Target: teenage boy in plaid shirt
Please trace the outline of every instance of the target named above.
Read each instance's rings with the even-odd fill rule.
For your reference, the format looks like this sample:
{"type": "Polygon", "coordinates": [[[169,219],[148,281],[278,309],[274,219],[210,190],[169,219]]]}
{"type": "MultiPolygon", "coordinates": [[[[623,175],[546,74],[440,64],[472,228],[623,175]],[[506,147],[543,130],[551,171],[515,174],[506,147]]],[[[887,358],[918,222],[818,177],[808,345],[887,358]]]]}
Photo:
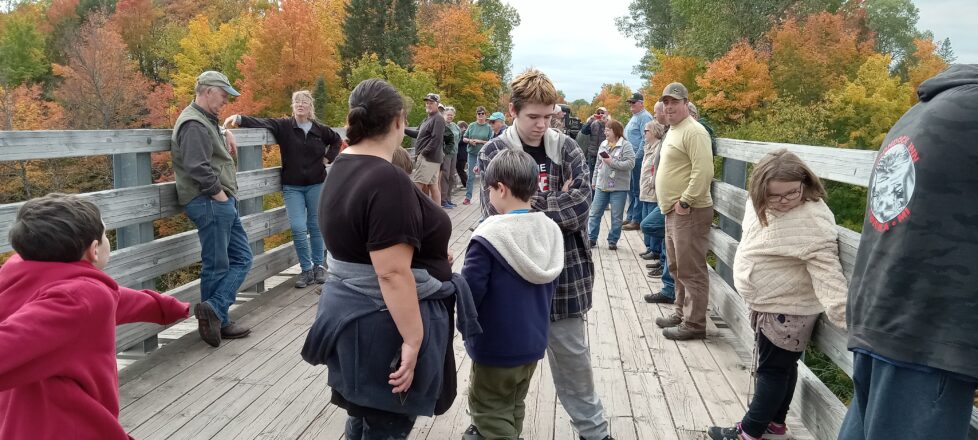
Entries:
{"type": "MultiPolygon", "coordinates": [[[[557,91],[547,76],[538,70],[530,69],[516,77],[510,84],[512,96],[508,111],[514,118],[513,125],[482,148],[479,157],[479,169],[485,170],[495,155],[507,149],[528,152],[539,165],[538,193],[530,200],[533,211],[543,212],[560,227],[564,242],[564,269],[559,276],[550,314],[551,322],[547,353],[558,398],[583,440],[612,440],[601,402],[595,390],[586,333],[585,315],[591,306],[594,267],[587,241],[586,232],[592,193],[589,174],[583,154],[574,140],[550,127],[554,106],[558,99],[557,91]]],[[[489,203],[488,188],[483,180],[481,203],[484,218],[498,213],[489,203]]]]}

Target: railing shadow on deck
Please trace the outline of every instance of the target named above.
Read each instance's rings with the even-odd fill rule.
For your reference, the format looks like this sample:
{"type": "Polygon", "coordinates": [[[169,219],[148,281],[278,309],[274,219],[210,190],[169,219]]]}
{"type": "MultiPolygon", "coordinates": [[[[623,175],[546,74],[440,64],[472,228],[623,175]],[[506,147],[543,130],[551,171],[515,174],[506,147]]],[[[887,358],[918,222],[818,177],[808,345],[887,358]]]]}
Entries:
{"type": "MultiPolygon", "coordinates": [[[[144,287],[156,277],[199,262],[199,243],[194,230],[154,240],[151,222],[181,213],[173,183],[153,184],[150,177],[150,153],[170,150],[171,129],[149,130],[37,131],[0,132],[0,162],[71,157],[110,155],[113,159],[113,180],[117,189],[82,194],[100,206],[107,228],[116,230],[119,248],[114,251],[107,272],[123,285],[138,288],[144,287]]],[[[717,269],[711,272],[711,306],[727,323],[744,347],[752,347],[753,333],[747,320],[747,307],[730,283],[730,271],[736,251],[747,195],[745,188],[747,163],[756,163],[768,152],[784,147],[798,154],[821,178],[866,187],[877,152],[825,147],[718,139],[718,153],[723,159],[723,176],[713,184],[715,209],[721,217],[720,228],[711,230],[710,245],[718,260],[717,269]]],[[[243,223],[256,254],[254,263],[244,285],[255,285],[297,263],[291,243],[264,251],[263,239],[288,229],[289,224],[284,208],[262,210],[262,196],[280,191],[279,168],[261,168],[261,146],[276,143],[269,131],[259,129],[236,129],[235,133],[239,146],[239,198],[243,223]]],[[[799,364],[799,379],[794,402],[807,428],[820,440],[835,439],[846,410],[844,404],[803,364],[799,364]]],[[[814,331],[813,344],[851,377],[853,359],[847,349],[847,333],[828,324],[823,315],[814,331]]],[[[165,327],[153,324],[130,324],[117,329],[117,349],[121,351],[137,346],[156,347],[156,336],[165,327]]],[[[860,237],[856,232],[839,227],[840,258],[847,278],[851,276],[860,237]]],[[[21,203],[0,205],[0,252],[11,251],[7,233],[21,203]]],[[[200,297],[198,280],[166,292],[184,301],[195,301],[200,297]]],[[[970,436],[978,435],[978,412],[973,412],[970,436]]]]}

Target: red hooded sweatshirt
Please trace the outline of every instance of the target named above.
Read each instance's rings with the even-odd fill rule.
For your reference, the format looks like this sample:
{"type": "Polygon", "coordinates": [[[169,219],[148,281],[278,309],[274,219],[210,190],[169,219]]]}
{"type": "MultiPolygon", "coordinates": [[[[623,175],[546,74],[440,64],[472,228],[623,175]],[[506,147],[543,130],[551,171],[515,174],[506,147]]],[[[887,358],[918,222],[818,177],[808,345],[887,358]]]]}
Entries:
{"type": "Polygon", "coordinates": [[[0,268],[0,439],[129,439],[118,420],[119,406],[115,337],[117,324],[135,322],[166,324],[188,316],[190,305],[149,290],[139,291],[119,286],[112,278],[88,262],[65,263],[26,261],[15,255],[0,268]]]}

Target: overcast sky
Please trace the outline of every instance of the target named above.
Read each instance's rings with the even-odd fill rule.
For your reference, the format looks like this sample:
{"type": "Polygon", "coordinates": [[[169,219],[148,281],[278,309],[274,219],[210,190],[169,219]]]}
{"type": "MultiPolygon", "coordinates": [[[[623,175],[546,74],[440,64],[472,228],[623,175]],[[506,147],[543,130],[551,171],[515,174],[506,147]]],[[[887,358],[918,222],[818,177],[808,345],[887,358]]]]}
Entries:
{"type": "MultiPolygon", "coordinates": [[[[619,33],[614,23],[614,18],[626,14],[630,0],[547,0],[508,0],[520,13],[521,25],[513,31],[513,73],[518,73],[531,66],[538,68],[550,76],[560,90],[564,91],[569,102],[580,98],[590,101],[604,83],[624,82],[634,90],[641,86],[642,80],[631,72],[645,51],[636,47],[634,40],[619,33]]],[[[932,31],[937,39],[950,38],[959,63],[978,63],[978,0],[915,0],[920,13],[919,29],[932,31]]]]}

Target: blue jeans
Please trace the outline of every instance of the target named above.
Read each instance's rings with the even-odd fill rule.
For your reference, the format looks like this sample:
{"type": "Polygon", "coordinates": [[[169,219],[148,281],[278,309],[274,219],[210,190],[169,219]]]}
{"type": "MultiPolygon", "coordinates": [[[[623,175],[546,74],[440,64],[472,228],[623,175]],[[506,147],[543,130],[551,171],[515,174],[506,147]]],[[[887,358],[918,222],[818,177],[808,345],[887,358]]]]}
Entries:
{"type": "Polygon", "coordinates": [[[196,226],[201,248],[202,267],[200,277],[201,302],[210,304],[222,322],[222,327],[229,325],[228,310],[235,301],[237,292],[251,267],[252,255],[247,236],[242,226],[236,205],[236,198],[230,198],[225,202],[219,202],[206,195],[199,195],[185,206],[185,211],[188,217],[196,226]]]}
{"type": "Polygon", "coordinates": [[[867,354],[855,352],[853,368],[854,395],[839,434],[838,440],[897,439],[934,439],[963,440],[967,438],[977,384],[938,370],[931,372],[925,372],[899,366],[877,359],[867,354]]]}
{"type": "Polygon", "coordinates": [[[644,219],[642,206],[643,202],[639,200],[640,186],[640,179],[642,163],[642,152],[636,152],[635,166],[632,168],[631,173],[628,208],[625,220],[638,223],[644,219]]]}
{"type": "Polygon", "coordinates": [[[298,256],[301,271],[313,270],[314,265],[322,265],[324,261],[324,240],[318,224],[318,205],[323,183],[300,186],[288,185],[283,185],[283,192],[286,210],[290,223],[295,250],[298,256]]]}
{"type": "MultiPolygon", "coordinates": [[[[474,169],[478,164],[478,153],[468,153],[467,158],[467,168],[468,172],[466,188],[466,194],[465,198],[471,200],[473,196],[473,189],[476,185],[476,178],[475,174],[474,169]]],[[[480,170],[481,172],[485,170],[480,170]]]]}
{"type": "Polygon", "coordinates": [[[407,439],[413,427],[416,419],[415,416],[396,414],[389,414],[360,417],[348,416],[345,428],[345,438],[351,440],[376,440],[407,439]]]}
{"type": "Polygon", "coordinates": [[[592,242],[597,240],[600,229],[601,218],[606,208],[610,202],[611,208],[611,230],[608,235],[608,244],[617,244],[621,234],[622,220],[627,193],[626,191],[614,191],[608,192],[595,189],[590,214],[588,229],[589,238],[592,242]]]}
{"type": "MultiPolygon", "coordinates": [[[[655,236],[648,231],[646,227],[644,227],[640,230],[643,232],[644,241],[646,248],[646,252],[664,253],[664,238],[655,236]]],[[[645,220],[654,209],[658,207],[657,202],[641,202],[642,212],[640,223],[640,226],[645,225],[645,220]]]]}
{"type": "Polygon", "coordinates": [[[640,225],[642,232],[650,236],[659,243],[660,261],[663,268],[663,277],[662,275],[663,288],[661,292],[664,296],[675,299],[675,282],[668,269],[667,254],[664,241],[666,224],[665,226],[666,219],[657,203],[656,202],[654,207],[642,221],[640,225]]]}

